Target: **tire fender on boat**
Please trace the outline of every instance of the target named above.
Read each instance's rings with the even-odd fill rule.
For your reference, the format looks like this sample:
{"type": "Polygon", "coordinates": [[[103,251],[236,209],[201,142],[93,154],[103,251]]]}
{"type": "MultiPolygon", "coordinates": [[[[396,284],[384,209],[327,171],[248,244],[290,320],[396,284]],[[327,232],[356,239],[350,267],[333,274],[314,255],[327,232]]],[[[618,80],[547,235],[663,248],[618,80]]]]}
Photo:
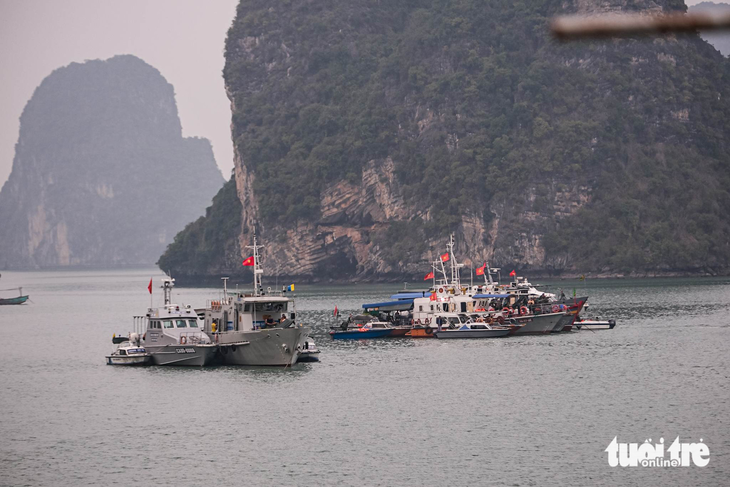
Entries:
{"type": "Polygon", "coordinates": [[[432,334],[433,330],[430,326],[426,326],[425,331],[426,334],[432,334]]]}

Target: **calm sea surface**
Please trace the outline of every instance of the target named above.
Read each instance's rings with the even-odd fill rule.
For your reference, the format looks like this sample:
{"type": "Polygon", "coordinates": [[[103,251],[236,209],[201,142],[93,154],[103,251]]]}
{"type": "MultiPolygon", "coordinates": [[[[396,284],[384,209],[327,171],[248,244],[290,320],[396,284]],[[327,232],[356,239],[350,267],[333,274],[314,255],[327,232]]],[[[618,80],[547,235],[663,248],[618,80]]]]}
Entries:
{"type": "MultiPolygon", "coordinates": [[[[728,485],[730,470],[730,279],[569,281],[554,284],[589,295],[590,314],[618,320],[615,330],[528,337],[454,341],[400,339],[333,342],[327,335],[335,305],[346,315],[364,303],[382,300],[403,286],[297,286],[297,309],[321,349],[321,362],[286,368],[126,368],[105,365],[104,356],[112,351],[111,336],[130,331],[133,314],[143,314],[150,303],[146,287],[152,275],[159,287],[159,270],[2,273],[0,289],[22,286],[33,302],[24,306],[0,306],[0,485],[349,485],[659,485],[728,485]],[[704,441],[710,449],[710,464],[704,468],[610,468],[604,450],[616,435],[619,442],[670,441],[704,441]]],[[[219,295],[216,289],[177,288],[173,300],[198,306],[219,295]]],[[[161,302],[160,289],[155,289],[155,306],[161,302]]]]}

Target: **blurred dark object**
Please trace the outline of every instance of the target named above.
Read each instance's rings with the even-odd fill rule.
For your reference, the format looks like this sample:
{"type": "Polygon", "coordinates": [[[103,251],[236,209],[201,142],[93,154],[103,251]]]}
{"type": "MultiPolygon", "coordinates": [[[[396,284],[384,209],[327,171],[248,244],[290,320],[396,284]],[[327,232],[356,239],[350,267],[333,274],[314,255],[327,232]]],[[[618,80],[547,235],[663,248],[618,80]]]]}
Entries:
{"type": "Polygon", "coordinates": [[[559,39],[564,40],[603,37],[616,37],[641,34],[647,35],[658,34],[702,31],[725,30],[730,29],[730,13],[724,13],[720,14],[716,13],[696,12],[698,13],[675,13],[659,15],[639,14],[617,14],[594,16],[586,16],[576,15],[556,17],[552,20],[550,28],[553,35],[559,39]]]}

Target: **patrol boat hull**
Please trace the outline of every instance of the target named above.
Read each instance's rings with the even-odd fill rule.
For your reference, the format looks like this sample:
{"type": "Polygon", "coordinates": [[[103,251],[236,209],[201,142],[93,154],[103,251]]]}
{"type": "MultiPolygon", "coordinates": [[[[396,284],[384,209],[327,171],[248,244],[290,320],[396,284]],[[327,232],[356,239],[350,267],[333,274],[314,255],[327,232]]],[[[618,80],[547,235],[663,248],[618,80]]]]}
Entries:
{"type": "Polygon", "coordinates": [[[532,334],[541,334],[550,333],[556,326],[558,322],[566,313],[555,313],[536,315],[531,315],[528,317],[513,317],[520,324],[524,322],[525,324],[514,332],[515,335],[532,334]]]}
{"type": "Polygon", "coordinates": [[[157,365],[192,366],[205,366],[212,362],[218,347],[214,344],[202,344],[190,345],[170,344],[161,346],[145,345],[147,352],[151,355],[153,363],[157,365]]]}
{"type": "Polygon", "coordinates": [[[219,338],[220,350],[220,357],[223,363],[227,365],[272,366],[290,366],[296,363],[310,332],[309,328],[297,326],[288,328],[271,328],[251,331],[229,332],[220,334],[219,338]],[[234,345],[242,342],[246,344],[240,345],[234,345]]]}
{"type": "Polygon", "coordinates": [[[556,326],[552,329],[552,333],[556,333],[564,331],[565,328],[571,326],[574,319],[574,315],[573,315],[568,312],[557,322],[556,326]]]}

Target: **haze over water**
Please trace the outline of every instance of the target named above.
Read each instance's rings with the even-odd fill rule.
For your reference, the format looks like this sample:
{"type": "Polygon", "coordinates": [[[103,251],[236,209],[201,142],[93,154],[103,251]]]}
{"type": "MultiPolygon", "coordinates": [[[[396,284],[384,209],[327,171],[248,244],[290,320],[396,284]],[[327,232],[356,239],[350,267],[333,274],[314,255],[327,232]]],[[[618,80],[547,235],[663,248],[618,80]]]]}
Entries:
{"type": "MultiPolygon", "coordinates": [[[[590,314],[618,320],[615,330],[500,339],[443,341],[402,339],[334,342],[327,336],[335,304],[345,316],[365,303],[383,300],[403,286],[296,286],[298,317],[310,327],[321,352],[321,363],[297,365],[291,369],[230,367],[194,368],[105,366],[104,356],[112,351],[111,335],[129,332],[133,315],[143,314],[150,302],[146,287],[151,275],[155,276],[155,305],[160,304],[159,270],[3,273],[0,288],[23,286],[33,303],[0,308],[0,485],[86,485],[139,483],[145,485],[409,485],[723,485],[730,475],[730,394],[729,389],[730,278],[589,281],[576,290],[590,295],[590,314]],[[622,442],[703,440],[710,448],[710,464],[704,468],[609,468],[604,450],[615,436],[622,442]]],[[[198,306],[219,296],[218,289],[176,288],[173,301],[198,306]]],[[[557,282],[570,294],[576,281],[557,282]]]]}

